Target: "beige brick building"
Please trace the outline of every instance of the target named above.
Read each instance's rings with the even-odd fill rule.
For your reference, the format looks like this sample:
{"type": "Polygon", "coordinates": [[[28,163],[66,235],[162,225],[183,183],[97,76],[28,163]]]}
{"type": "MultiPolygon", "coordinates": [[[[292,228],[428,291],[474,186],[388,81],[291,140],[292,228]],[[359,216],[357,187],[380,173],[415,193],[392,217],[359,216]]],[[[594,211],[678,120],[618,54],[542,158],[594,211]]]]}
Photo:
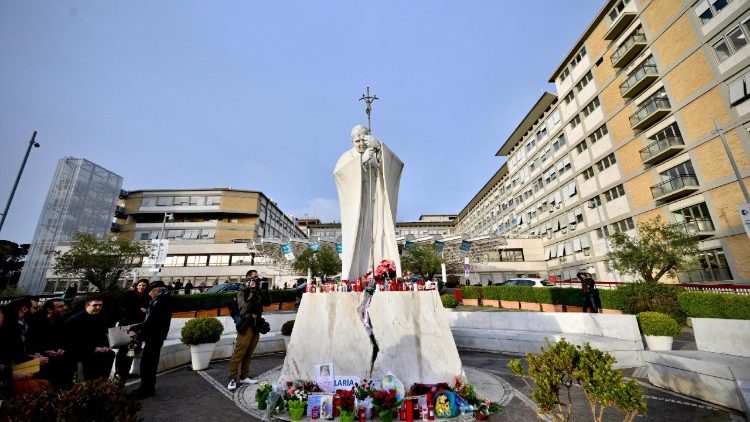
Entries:
{"type": "Polygon", "coordinates": [[[477,235],[490,233],[535,236],[543,242],[546,267],[538,271],[567,280],[579,269],[594,269],[601,280],[627,281],[622,275],[612,272],[605,261],[610,232],[622,230],[632,233],[639,222],[660,216],[668,221],[681,222],[687,231],[700,239],[702,270],[678,276],[681,282],[750,282],[750,242],[740,222],[738,205],[747,201],[738,183],[750,184],[750,12],[750,0],[610,0],[604,6],[551,75],[557,95],[545,92],[496,153],[508,160],[459,214],[456,232],[477,235]],[[726,134],[730,151],[739,168],[740,178],[736,177],[714,123],[726,134]]]}

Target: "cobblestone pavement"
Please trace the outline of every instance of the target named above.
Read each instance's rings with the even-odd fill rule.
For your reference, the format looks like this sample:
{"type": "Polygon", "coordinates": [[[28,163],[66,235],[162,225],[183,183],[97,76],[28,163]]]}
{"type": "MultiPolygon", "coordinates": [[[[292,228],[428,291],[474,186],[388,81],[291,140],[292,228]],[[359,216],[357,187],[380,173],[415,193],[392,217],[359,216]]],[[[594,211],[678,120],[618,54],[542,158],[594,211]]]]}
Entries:
{"type": "MultiPolygon", "coordinates": [[[[145,421],[213,421],[258,420],[258,414],[250,397],[252,393],[242,388],[233,393],[226,390],[228,361],[213,362],[208,370],[195,372],[188,365],[159,375],[157,379],[157,396],[142,400],[141,418],[145,421]]],[[[531,391],[521,379],[509,373],[506,363],[517,355],[459,351],[468,376],[479,373],[485,386],[496,389],[493,396],[505,405],[503,410],[491,417],[490,421],[528,421],[539,420],[531,397],[531,391]]],[[[647,381],[645,371],[641,369],[630,369],[625,371],[626,376],[637,379],[642,387],[648,403],[647,413],[638,417],[637,421],[724,421],[737,422],[745,420],[743,414],[651,386],[647,381]]],[[[283,362],[283,354],[254,357],[250,377],[256,377],[278,368],[283,362]]],[[[588,405],[580,391],[574,391],[575,404],[573,421],[593,421],[588,405]]],[[[622,421],[622,413],[609,409],[604,420],[611,421],[622,421]]],[[[137,388],[138,382],[133,382],[130,388],[137,388]]]]}

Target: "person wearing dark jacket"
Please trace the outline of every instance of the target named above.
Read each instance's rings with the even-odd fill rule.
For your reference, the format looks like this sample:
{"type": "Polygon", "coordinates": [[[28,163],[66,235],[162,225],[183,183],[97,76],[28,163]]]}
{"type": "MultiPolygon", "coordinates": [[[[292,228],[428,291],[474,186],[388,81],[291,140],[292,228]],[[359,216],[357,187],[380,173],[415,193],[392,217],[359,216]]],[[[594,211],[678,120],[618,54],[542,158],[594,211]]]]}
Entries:
{"type": "Polygon", "coordinates": [[[590,308],[592,313],[598,313],[598,292],[595,285],[595,281],[592,275],[587,272],[578,272],[577,276],[581,282],[582,302],[583,312],[586,313],[590,308]]]}
{"type": "Polygon", "coordinates": [[[249,377],[249,370],[252,355],[258,343],[260,335],[256,325],[262,316],[263,307],[271,304],[270,296],[267,289],[267,285],[263,288],[255,270],[250,270],[247,274],[248,278],[245,288],[237,292],[238,321],[236,325],[237,331],[237,338],[233,354],[230,361],[230,367],[229,382],[227,387],[231,392],[237,388],[237,381],[241,384],[254,384],[258,381],[249,377]]]}
{"type": "MultiPolygon", "coordinates": [[[[143,323],[151,298],[148,294],[148,279],[141,279],[136,284],[134,290],[128,291],[124,299],[123,308],[123,315],[119,325],[121,326],[143,323]]],[[[135,354],[141,351],[141,342],[135,340],[129,345],[118,349],[115,364],[117,377],[122,382],[127,381],[135,354]]]]}
{"type": "Polygon", "coordinates": [[[48,364],[41,367],[38,378],[50,380],[55,388],[69,388],[72,384],[73,375],[75,368],[66,350],[66,341],[64,331],[65,319],[67,315],[67,306],[64,300],[59,298],[54,298],[46,301],[43,306],[42,315],[38,315],[31,323],[32,339],[31,352],[48,358],[48,364]]]}
{"type": "Polygon", "coordinates": [[[137,333],[138,339],[145,343],[141,359],[140,368],[141,385],[137,391],[138,396],[142,398],[155,395],[156,375],[159,363],[161,349],[168,334],[171,321],[172,309],[172,299],[163,282],[155,281],[149,287],[149,294],[151,300],[143,323],[134,327],[134,331],[137,333]]]}
{"type": "Polygon", "coordinates": [[[112,367],[115,356],[114,352],[109,348],[108,331],[109,325],[102,312],[103,300],[94,296],[87,299],[85,303],[85,310],[69,318],[65,324],[65,337],[67,341],[66,349],[71,355],[74,362],[81,362],[83,366],[83,379],[90,380],[101,378],[108,378],[112,367]]]}

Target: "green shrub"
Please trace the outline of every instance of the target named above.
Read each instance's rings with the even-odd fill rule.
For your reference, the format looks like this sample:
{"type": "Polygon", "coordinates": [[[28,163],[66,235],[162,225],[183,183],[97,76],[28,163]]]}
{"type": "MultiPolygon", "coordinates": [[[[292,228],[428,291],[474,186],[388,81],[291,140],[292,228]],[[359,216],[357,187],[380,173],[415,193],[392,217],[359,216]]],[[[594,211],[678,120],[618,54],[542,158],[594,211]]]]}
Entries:
{"type": "Polygon", "coordinates": [[[601,304],[600,304],[602,308],[608,309],[619,310],[624,310],[624,306],[622,293],[619,289],[611,290],[605,290],[599,289],[598,291],[601,304]]]}
{"type": "Polygon", "coordinates": [[[281,330],[281,335],[287,336],[291,336],[293,329],[295,321],[294,319],[285,322],[282,326],[280,332],[281,330]]]}
{"type": "Polygon", "coordinates": [[[552,297],[552,303],[556,305],[564,305],[581,306],[582,302],[582,296],[581,289],[575,288],[566,288],[554,287],[548,289],[552,297]]]}
{"type": "Polygon", "coordinates": [[[483,286],[481,295],[483,299],[496,300],[500,300],[500,292],[503,287],[499,286],[483,286]]]}
{"type": "Polygon", "coordinates": [[[682,309],[687,316],[699,318],[713,318],[750,320],[750,296],[734,294],[726,294],[695,291],[683,291],[678,294],[678,301],[682,309]]]}
{"type": "Polygon", "coordinates": [[[637,315],[638,323],[641,331],[644,335],[657,336],[663,336],[678,337],[682,332],[681,326],[672,318],[668,315],[657,312],[642,312],[637,315]]]}
{"type": "Polygon", "coordinates": [[[676,320],[681,323],[685,321],[685,315],[677,299],[677,294],[684,290],[680,286],[664,284],[639,282],[635,282],[622,285],[618,288],[620,292],[623,306],[622,309],[625,313],[632,314],[636,314],[647,311],[660,312],[669,315],[676,320]]]}
{"type": "Polygon", "coordinates": [[[537,299],[534,290],[536,288],[525,286],[502,286],[500,296],[502,300],[512,301],[527,302],[536,302],[537,299]]]}
{"type": "Polygon", "coordinates": [[[478,286],[466,286],[461,288],[461,294],[464,299],[482,299],[482,287],[478,286]]]}
{"type": "Polygon", "coordinates": [[[115,380],[99,380],[93,381],[76,382],[72,388],[56,392],[44,391],[28,394],[10,401],[2,420],[11,420],[35,422],[50,421],[134,422],[138,420],[137,413],[140,409],[140,405],[133,395],[128,393],[124,386],[115,380]]]}
{"type": "Polygon", "coordinates": [[[227,292],[223,293],[208,293],[184,295],[173,295],[173,312],[195,311],[196,310],[213,309],[227,307],[230,301],[237,294],[234,292],[227,292]]]}
{"type": "Polygon", "coordinates": [[[553,292],[554,294],[553,288],[535,288],[534,294],[536,299],[535,302],[543,304],[554,304],[553,297],[553,292]]]}
{"type": "Polygon", "coordinates": [[[218,342],[223,332],[223,325],[217,318],[211,317],[199,317],[188,320],[181,330],[181,342],[187,345],[194,345],[208,343],[214,343],[218,342]]]}
{"type": "Polygon", "coordinates": [[[288,289],[284,290],[271,290],[270,293],[271,303],[296,302],[296,295],[297,293],[295,289],[288,289]]]}
{"type": "Polygon", "coordinates": [[[445,295],[441,295],[441,301],[444,307],[447,308],[455,308],[459,303],[455,296],[451,294],[443,294],[445,295]]]}

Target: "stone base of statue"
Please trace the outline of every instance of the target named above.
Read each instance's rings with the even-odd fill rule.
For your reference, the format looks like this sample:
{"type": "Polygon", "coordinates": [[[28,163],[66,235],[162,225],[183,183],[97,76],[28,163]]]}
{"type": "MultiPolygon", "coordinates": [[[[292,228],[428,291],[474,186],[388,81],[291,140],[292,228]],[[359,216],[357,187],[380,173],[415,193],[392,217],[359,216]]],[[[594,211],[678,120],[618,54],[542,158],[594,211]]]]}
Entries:
{"type": "Polygon", "coordinates": [[[355,376],[379,380],[390,372],[402,381],[407,391],[412,384],[417,382],[429,384],[441,382],[453,384],[455,377],[465,378],[454,340],[439,296],[437,291],[399,292],[375,292],[370,305],[369,313],[374,335],[379,348],[373,365],[372,359],[373,351],[372,342],[356,311],[365,293],[305,293],[299,308],[279,381],[309,380],[316,381],[316,365],[333,362],[334,376],[355,376]]]}

